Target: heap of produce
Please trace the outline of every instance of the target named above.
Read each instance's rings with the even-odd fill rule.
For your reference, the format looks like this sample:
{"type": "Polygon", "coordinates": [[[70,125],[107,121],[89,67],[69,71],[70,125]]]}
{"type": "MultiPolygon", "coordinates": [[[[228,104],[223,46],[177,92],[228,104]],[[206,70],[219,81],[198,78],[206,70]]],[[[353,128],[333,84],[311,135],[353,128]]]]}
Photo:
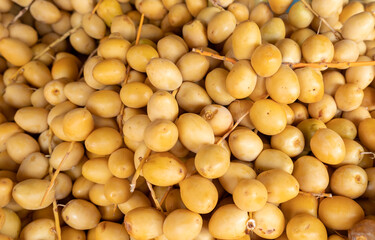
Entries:
{"type": "Polygon", "coordinates": [[[15,0],[0,0],[0,240],[262,240],[375,240],[375,1],[321,0],[15,0]]]}

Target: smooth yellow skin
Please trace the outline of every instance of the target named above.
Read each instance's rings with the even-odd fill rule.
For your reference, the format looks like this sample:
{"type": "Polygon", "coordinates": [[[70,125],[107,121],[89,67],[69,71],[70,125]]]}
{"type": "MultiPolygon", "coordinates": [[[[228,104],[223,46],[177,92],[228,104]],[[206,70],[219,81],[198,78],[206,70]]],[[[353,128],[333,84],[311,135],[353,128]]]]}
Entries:
{"type": "Polygon", "coordinates": [[[303,150],[305,146],[305,139],[301,130],[296,127],[288,125],[287,125],[285,129],[280,133],[271,137],[271,144],[272,148],[280,150],[287,154],[290,157],[294,157],[301,153],[303,150]]]}
{"type": "Polygon", "coordinates": [[[284,215],[287,221],[288,221],[295,216],[299,214],[308,214],[312,216],[317,217],[318,215],[318,200],[312,195],[298,194],[296,197],[288,201],[281,204],[280,208],[284,215]]]}
{"type": "Polygon", "coordinates": [[[341,196],[334,196],[331,198],[327,198],[322,201],[319,205],[319,217],[326,227],[337,230],[346,230],[350,229],[353,225],[364,218],[364,212],[360,205],[353,200],[349,198],[341,196]]]}
{"type": "Polygon", "coordinates": [[[186,209],[178,209],[168,214],[163,224],[163,232],[165,236],[169,239],[174,240],[186,240],[194,238],[199,234],[202,228],[203,221],[201,216],[194,212],[190,211],[186,209]]]}
{"type": "Polygon", "coordinates": [[[135,190],[129,199],[125,202],[118,205],[118,206],[120,210],[123,214],[126,214],[130,211],[137,208],[142,207],[151,207],[151,203],[147,196],[143,193],[137,190],[135,190]]]}
{"type": "Polygon", "coordinates": [[[104,190],[104,184],[96,184],[92,186],[89,191],[89,201],[97,206],[98,206],[104,207],[109,206],[114,203],[106,197],[104,190]]]}
{"type": "Polygon", "coordinates": [[[141,44],[133,46],[128,50],[127,55],[127,60],[129,65],[134,69],[141,72],[146,72],[147,70],[147,66],[151,59],[160,57],[158,53],[154,48],[147,44],[141,44]]]}
{"type": "Polygon", "coordinates": [[[290,174],[292,174],[294,166],[293,162],[289,156],[285,153],[279,150],[275,149],[264,149],[259,155],[255,161],[255,169],[257,172],[261,172],[272,169],[280,169],[290,174]]]}
{"type": "Polygon", "coordinates": [[[325,240],[327,239],[327,231],[323,223],[317,218],[308,214],[299,214],[291,219],[288,223],[286,227],[286,232],[289,240],[306,240],[310,239],[325,240]]]}
{"type": "Polygon", "coordinates": [[[256,178],[256,173],[252,168],[247,165],[237,162],[230,162],[230,165],[227,171],[223,176],[219,178],[219,181],[223,188],[229,193],[233,193],[234,190],[238,183],[243,179],[252,179],[256,178]]]}
{"type": "Polygon", "coordinates": [[[301,48],[304,59],[308,62],[331,62],[333,58],[334,54],[334,47],[331,41],[326,36],[322,35],[313,35],[305,40],[303,43],[301,48]]]}
{"type": "Polygon", "coordinates": [[[209,231],[213,237],[223,239],[234,239],[239,238],[245,235],[246,225],[247,219],[248,221],[248,216],[247,212],[240,209],[233,204],[229,204],[219,207],[214,213],[211,217],[208,225],[209,231]]]}
{"type": "Polygon", "coordinates": [[[70,169],[78,164],[82,158],[84,154],[84,149],[82,143],[77,142],[73,143],[73,145],[68,157],[66,157],[63,163],[61,163],[64,158],[64,157],[70,148],[71,142],[62,142],[57,145],[53,150],[49,160],[49,164],[56,169],[57,169],[60,164],[61,164],[60,168],[63,172],[70,169]]]}
{"type": "Polygon", "coordinates": [[[206,28],[204,24],[198,20],[195,20],[190,23],[185,24],[183,27],[183,36],[186,42],[190,48],[201,47],[207,47],[208,45],[208,41],[207,37],[206,28]]]}
{"type": "Polygon", "coordinates": [[[96,65],[95,66],[92,73],[95,80],[105,85],[112,85],[122,83],[120,82],[124,80],[126,73],[126,68],[124,64],[120,60],[116,59],[106,59],[96,65]]]}
{"type": "Polygon", "coordinates": [[[244,22],[239,24],[235,29],[232,35],[232,46],[233,52],[236,58],[240,60],[241,59],[247,59],[251,58],[253,52],[254,52],[255,48],[261,44],[261,35],[260,30],[257,24],[251,21],[246,21],[244,22]],[[247,36],[251,35],[252,37],[251,38],[247,37],[247,36]]]}
{"type": "Polygon", "coordinates": [[[124,221],[125,227],[130,236],[136,239],[149,239],[157,237],[163,234],[163,224],[165,217],[163,214],[156,209],[151,207],[143,207],[137,208],[132,210],[126,214],[124,221]]]}
{"type": "Polygon", "coordinates": [[[43,108],[33,107],[24,107],[26,108],[22,108],[17,111],[14,117],[15,122],[23,129],[28,132],[33,133],[40,133],[46,130],[48,126],[47,123],[47,118],[48,112],[47,110],[43,108]]]}
{"type": "Polygon", "coordinates": [[[7,208],[0,208],[0,234],[3,234],[8,237],[13,239],[18,238],[21,230],[21,221],[17,214],[13,211],[7,208]]]}
{"type": "Polygon", "coordinates": [[[289,6],[292,2],[292,0],[270,0],[269,3],[271,8],[273,12],[277,14],[281,14],[285,12],[288,8],[289,6]]]}
{"type": "Polygon", "coordinates": [[[330,185],[333,193],[350,198],[355,199],[359,197],[365,193],[368,183],[368,178],[367,174],[364,169],[358,166],[354,165],[344,165],[334,171],[331,177],[330,181],[330,185]]]}
{"type": "Polygon", "coordinates": [[[143,83],[139,82],[132,82],[127,84],[126,84],[121,88],[120,92],[120,96],[121,100],[125,106],[133,108],[141,108],[146,106],[153,93],[152,89],[150,87],[143,83]]]}
{"type": "Polygon", "coordinates": [[[32,52],[30,48],[24,43],[21,41],[17,39],[11,38],[3,38],[0,42],[0,52],[3,57],[8,61],[14,65],[17,66],[21,66],[27,63],[31,60],[32,56],[32,52]]]}
{"type": "Polygon", "coordinates": [[[224,105],[228,105],[236,99],[231,95],[230,94],[226,88],[226,79],[228,75],[228,71],[222,68],[215,68],[215,69],[208,73],[205,80],[205,88],[207,93],[212,100],[218,104],[224,105]]]}
{"type": "Polygon", "coordinates": [[[100,18],[103,19],[107,26],[111,26],[114,17],[121,15],[123,14],[120,3],[119,2],[112,0],[104,0],[99,6],[97,10],[97,13],[100,18]]]}
{"type": "Polygon", "coordinates": [[[285,228],[285,221],[284,216],[282,212],[279,208],[274,205],[270,203],[266,203],[266,205],[261,209],[253,213],[253,219],[255,220],[256,224],[254,231],[257,235],[267,239],[273,239],[279,237],[283,232],[285,228]]]}
{"type": "Polygon", "coordinates": [[[282,56],[280,50],[275,46],[271,44],[265,44],[257,47],[251,57],[251,62],[252,66],[257,74],[262,77],[269,77],[276,73],[280,67],[281,66],[282,56]]]}
{"type": "Polygon", "coordinates": [[[282,65],[276,73],[272,76],[266,79],[266,87],[267,91],[272,99],[279,103],[289,104],[296,101],[300,94],[300,86],[298,78],[295,72],[288,66],[282,65]]]}
{"type": "Polygon", "coordinates": [[[302,191],[314,193],[320,193],[324,191],[328,187],[329,181],[329,177],[328,172],[325,165],[320,161],[318,159],[311,156],[305,156],[298,158],[294,165],[293,177],[294,176],[300,184],[300,188],[302,191]]]}
{"type": "Polygon", "coordinates": [[[10,201],[12,198],[12,191],[14,183],[13,182],[10,178],[0,178],[0,185],[1,195],[0,206],[1,208],[6,206],[10,201]]]}
{"type": "Polygon", "coordinates": [[[324,87],[322,75],[318,70],[310,68],[306,67],[308,68],[302,68],[295,71],[298,77],[300,84],[301,91],[298,100],[305,103],[311,103],[316,102],[322,99],[324,94],[324,87]]]}
{"type": "Polygon", "coordinates": [[[144,164],[142,169],[143,175],[145,179],[154,185],[159,186],[171,186],[180,182],[185,178],[186,174],[186,168],[183,162],[176,157],[170,153],[157,153],[151,155],[148,159],[148,161],[144,164]]]}
{"type": "Polygon", "coordinates": [[[203,176],[210,179],[218,178],[224,175],[228,169],[230,164],[230,154],[224,148],[219,145],[214,144],[210,144],[202,147],[197,153],[195,157],[195,166],[198,172],[203,176]]]}
{"type": "Polygon", "coordinates": [[[111,154],[108,159],[108,167],[111,173],[115,176],[119,178],[126,178],[131,176],[135,171],[134,163],[133,161],[134,153],[128,149],[126,148],[120,148],[111,154]]]}
{"type": "Polygon", "coordinates": [[[365,147],[372,151],[374,151],[375,150],[374,137],[375,126],[374,121],[375,123],[374,119],[366,119],[362,121],[361,121],[358,128],[358,135],[361,142],[365,147]]]}
{"type": "Polygon", "coordinates": [[[342,30],[343,37],[354,41],[361,41],[365,39],[370,33],[371,31],[374,27],[375,22],[373,16],[368,12],[364,12],[353,15],[348,19],[347,19],[344,24],[342,30]]]}
{"type": "Polygon", "coordinates": [[[208,38],[212,43],[220,43],[226,40],[234,30],[236,26],[236,19],[234,15],[231,12],[227,11],[223,11],[214,16],[208,24],[207,28],[208,38]]]}
{"type": "Polygon", "coordinates": [[[196,114],[190,113],[185,113],[180,116],[176,123],[178,129],[179,135],[179,139],[184,146],[191,151],[198,152],[201,147],[205,144],[213,144],[215,140],[213,131],[211,127],[203,118],[196,114]]]}
{"type": "Polygon", "coordinates": [[[229,146],[233,155],[240,160],[250,162],[255,160],[263,149],[263,143],[259,136],[249,129],[244,128],[242,129],[237,129],[231,133],[228,140],[229,146]]]}
{"type": "Polygon", "coordinates": [[[118,115],[121,109],[121,100],[120,96],[117,92],[110,90],[99,90],[101,91],[96,91],[91,94],[88,99],[86,105],[87,110],[89,110],[92,114],[97,115],[101,117],[108,118],[114,117],[118,115]]]}
{"type": "Polygon", "coordinates": [[[25,133],[16,133],[7,140],[6,145],[6,149],[9,155],[13,160],[14,161],[19,164],[23,161],[26,156],[34,152],[39,152],[40,148],[38,142],[33,138],[29,135],[25,133]]]}
{"type": "Polygon", "coordinates": [[[128,240],[129,236],[122,224],[116,223],[109,221],[103,221],[99,223],[95,229],[95,239],[100,240],[111,239],[128,240]]]}
{"type": "Polygon", "coordinates": [[[228,74],[226,81],[226,88],[230,95],[236,98],[236,99],[240,99],[248,97],[253,91],[255,87],[257,80],[257,76],[251,66],[250,62],[246,60],[241,60],[236,63],[228,74]]]}
{"type": "Polygon", "coordinates": [[[23,181],[16,184],[13,189],[12,196],[13,198],[22,208],[30,210],[35,210],[42,209],[48,206],[53,202],[55,195],[55,190],[54,186],[46,197],[44,202],[45,203],[41,204],[42,199],[49,185],[49,180],[32,179],[28,179],[23,181]]]}
{"type": "Polygon", "coordinates": [[[25,65],[23,75],[27,81],[28,82],[32,85],[37,87],[41,87],[43,86],[52,79],[51,72],[50,70],[43,62],[39,61],[31,61],[25,65]]]}
{"type": "Polygon", "coordinates": [[[296,2],[290,9],[288,15],[288,19],[290,23],[294,26],[298,28],[305,28],[309,26],[312,21],[314,17],[314,16],[310,10],[305,8],[304,4],[301,2],[296,2]]]}
{"type": "Polygon", "coordinates": [[[253,212],[262,209],[265,205],[267,201],[268,197],[267,189],[260,181],[253,179],[244,179],[239,182],[234,190],[233,195],[233,200],[236,206],[242,210],[249,212],[253,212]]]}
{"type": "Polygon", "coordinates": [[[215,104],[211,104],[206,106],[202,109],[202,110],[200,114],[211,126],[214,132],[215,136],[221,136],[225,134],[233,125],[234,119],[233,121],[233,117],[231,113],[227,108],[220,105],[215,104]]]}
{"type": "Polygon", "coordinates": [[[107,164],[108,166],[107,160],[104,158],[95,158],[87,161],[83,164],[82,169],[82,174],[87,180],[100,184],[105,184],[112,176],[111,172],[109,170],[107,164]]]}
{"type": "Polygon", "coordinates": [[[290,174],[282,170],[278,169],[272,169],[263,172],[257,176],[257,180],[263,183],[267,189],[268,193],[268,202],[273,203],[280,203],[285,202],[297,196],[299,192],[299,184],[296,178],[290,174]]]}
{"type": "Polygon", "coordinates": [[[282,19],[280,18],[272,18],[262,26],[260,30],[261,32],[262,40],[266,41],[266,42],[274,44],[278,41],[284,39],[286,34],[285,29],[285,25],[282,19]]]}
{"type": "Polygon", "coordinates": [[[281,133],[285,128],[287,124],[286,114],[282,106],[278,103],[272,100],[268,99],[262,99],[264,100],[259,100],[255,102],[253,106],[250,110],[250,118],[253,124],[257,130],[264,134],[269,135],[275,135],[281,133]]]}
{"type": "Polygon", "coordinates": [[[85,200],[78,199],[74,199],[67,203],[67,205],[63,208],[62,213],[62,217],[67,224],[71,227],[78,230],[87,230],[96,227],[100,220],[101,216],[99,211],[95,205],[85,200]]]}
{"type": "Polygon", "coordinates": [[[203,214],[211,212],[215,207],[217,203],[218,199],[218,192],[214,184],[209,180],[199,175],[194,175],[187,178],[180,183],[181,198],[185,206],[190,210],[194,212],[203,214]]]}

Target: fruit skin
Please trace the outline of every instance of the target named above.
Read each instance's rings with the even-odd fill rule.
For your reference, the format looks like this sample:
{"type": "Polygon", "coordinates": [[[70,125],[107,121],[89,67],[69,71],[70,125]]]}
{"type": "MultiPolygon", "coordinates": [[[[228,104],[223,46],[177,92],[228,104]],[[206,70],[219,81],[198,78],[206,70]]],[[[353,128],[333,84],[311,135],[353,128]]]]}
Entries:
{"type": "Polygon", "coordinates": [[[360,140],[363,145],[371,151],[375,151],[375,119],[371,118],[367,119],[366,119],[360,122],[358,129],[358,135],[360,140]]]}
{"type": "Polygon", "coordinates": [[[360,205],[353,200],[349,198],[341,196],[334,196],[330,198],[326,198],[320,203],[318,213],[320,219],[328,229],[329,228],[336,230],[347,230],[351,228],[356,223],[364,218],[364,212],[360,205]]]}
{"type": "Polygon", "coordinates": [[[312,137],[310,142],[310,146],[313,153],[318,159],[324,163],[333,165],[341,163],[344,160],[346,152],[344,141],[342,139],[337,133],[330,129],[326,128],[323,128],[316,131],[312,137]]]}
{"type": "Polygon", "coordinates": [[[299,214],[292,218],[288,223],[286,229],[287,235],[289,240],[326,240],[327,238],[327,233],[326,229],[324,225],[319,219],[308,214],[299,214]]]}
{"type": "Polygon", "coordinates": [[[294,0],[268,0],[269,4],[273,12],[277,14],[281,14],[285,12],[293,1],[294,0]]]}
{"type": "Polygon", "coordinates": [[[348,234],[349,240],[365,239],[369,240],[371,239],[375,239],[375,220],[371,219],[364,219],[353,226],[349,231],[349,236],[348,234]]]}
{"type": "Polygon", "coordinates": [[[245,235],[246,223],[248,219],[248,215],[246,211],[241,210],[233,204],[229,204],[221,207],[217,209],[211,217],[208,225],[209,231],[213,237],[221,239],[234,239],[242,237],[245,235]]]}

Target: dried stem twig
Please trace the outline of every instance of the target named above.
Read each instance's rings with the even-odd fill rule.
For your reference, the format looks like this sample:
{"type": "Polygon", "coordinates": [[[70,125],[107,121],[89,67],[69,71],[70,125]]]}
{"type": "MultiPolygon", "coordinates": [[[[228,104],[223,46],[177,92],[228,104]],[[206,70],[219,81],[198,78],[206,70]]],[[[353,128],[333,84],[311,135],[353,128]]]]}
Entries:
{"type": "Polygon", "coordinates": [[[59,38],[57,39],[49,45],[41,52],[32,59],[35,60],[39,58],[45,54],[47,52],[53,47],[57,45],[59,43],[64,40],[81,27],[81,25],[78,25],[76,26],[65,33],[59,38]]]}
{"type": "Polygon", "coordinates": [[[206,51],[205,51],[202,49],[192,48],[192,52],[195,52],[200,54],[204,56],[210,57],[216,59],[224,61],[226,61],[230,62],[234,64],[238,61],[235,59],[224,56],[223,56],[206,51]]]}
{"type": "Polygon", "coordinates": [[[218,145],[222,143],[222,141],[224,141],[235,129],[245,117],[249,115],[250,109],[246,111],[236,122],[229,131],[228,131],[215,143],[218,145]]]}
{"type": "Polygon", "coordinates": [[[300,68],[304,67],[319,68],[325,67],[332,68],[345,68],[350,67],[369,66],[373,66],[375,65],[375,61],[365,61],[361,62],[328,62],[308,63],[282,63],[292,68],[300,68]]]}
{"type": "Polygon", "coordinates": [[[74,145],[75,142],[73,140],[69,146],[68,150],[61,161],[52,177],[50,181],[50,183],[44,195],[40,204],[41,207],[45,201],[47,196],[53,187],[56,179],[59,173],[60,173],[61,167],[64,162],[68,157],[73,149],[74,145]]]}
{"type": "Polygon", "coordinates": [[[97,4],[95,6],[91,13],[91,14],[95,14],[99,6],[102,2],[104,0],[99,0],[97,4]]]}
{"type": "MultiPolygon", "coordinates": [[[[78,81],[82,75],[84,70],[84,65],[85,65],[84,63],[80,69],[77,79],[78,81]]],[[[94,49],[94,51],[90,53],[90,54],[86,60],[86,61],[94,56],[97,52],[98,48],[94,49]]]]}
{"type": "MultiPolygon", "coordinates": [[[[375,61],[364,61],[362,62],[328,62],[306,63],[295,63],[283,62],[283,64],[288,66],[294,69],[297,68],[309,67],[314,68],[321,68],[325,67],[332,68],[340,68],[338,69],[351,67],[370,66],[375,66],[375,61]]],[[[236,63],[237,61],[236,59],[230,58],[216,54],[199,49],[193,48],[192,51],[201,54],[201,55],[224,61],[227,61],[232,63],[236,63]]]]}
{"type": "MultiPolygon", "coordinates": [[[[31,61],[36,60],[43,56],[45,54],[53,47],[60,43],[60,42],[64,40],[81,27],[81,25],[77,25],[77,26],[71,29],[64,34],[46,47],[44,50],[37,55],[32,58],[31,61]]],[[[14,81],[16,77],[24,71],[24,67],[26,64],[22,66],[12,75],[10,79],[13,81],[14,81]]]]}
{"type": "Polygon", "coordinates": [[[312,8],[309,3],[306,2],[306,0],[301,0],[302,3],[321,21],[325,24],[336,37],[339,40],[343,39],[342,35],[333,28],[329,23],[314,10],[312,8]]]}
{"type": "Polygon", "coordinates": [[[332,194],[330,193],[311,193],[300,191],[299,194],[306,196],[312,196],[318,198],[323,198],[327,197],[328,198],[332,198],[332,194]]]}
{"type": "Polygon", "coordinates": [[[164,194],[160,201],[160,204],[161,206],[164,202],[168,194],[172,188],[172,186],[169,186],[167,190],[164,194]]]}
{"type": "MultiPolygon", "coordinates": [[[[119,130],[122,131],[123,125],[124,124],[123,122],[124,110],[125,106],[126,105],[122,104],[120,112],[118,116],[117,117],[117,123],[119,127],[119,130]]],[[[139,43],[140,38],[143,24],[144,22],[144,14],[142,13],[136,37],[135,45],[138,45],[139,43]]],[[[125,78],[121,85],[124,86],[127,82],[128,81],[131,69],[130,65],[128,64],[125,78]]]]}
{"type": "Polygon", "coordinates": [[[130,192],[134,192],[134,191],[136,187],[136,183],[142,169],[142,168],[148,157],[151,153],[151,149],[147,149],[147,150],[144,156],[141,160],[139,165],[136,170],[136,171],[133,176],[130,186],[130,192]]]}
{"type": "MultiPolygon", "coordinates": [[[[61,231],[59,215],[58,209],[58,205],[56,199],[54,199],[53,204],[53,212],[55,224],[55,229],[57,237],[57,240],[61,240],[61,231]]],[[[52,179],[53,175],[53,168],[54,167],[50,166],[49,171],[50,176],[52,179]]]]}
{"type": "Polygon", "coordinates": [[[25,7],[18,12],[18,13],[8,25],[8,26],[13,24],[19,19],[28,11],[30,7],[33,2],[32,0],[30,3],[30,4],[25,7]]]}
{"type": "Polygon", "coordinates": [[[156,195],[153,189],[152,184],[147,181],[146,182],[151,194],[151,196],[154,202],[157,209],[163,213],[163,210],[160,203],[159,202],[156,197],[156,195]]]}

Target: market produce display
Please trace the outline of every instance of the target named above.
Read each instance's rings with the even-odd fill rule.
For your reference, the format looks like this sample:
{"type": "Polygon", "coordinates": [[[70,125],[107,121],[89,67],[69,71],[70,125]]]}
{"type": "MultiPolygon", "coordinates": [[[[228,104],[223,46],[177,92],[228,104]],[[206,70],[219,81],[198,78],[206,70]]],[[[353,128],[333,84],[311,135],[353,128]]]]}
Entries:
{"type": "Polygon", "coordinates": [[[0,240],[225,240],[347,240],[375,240],[375,1],[321,0],[21,0],[0,0],[0,240]]]}

